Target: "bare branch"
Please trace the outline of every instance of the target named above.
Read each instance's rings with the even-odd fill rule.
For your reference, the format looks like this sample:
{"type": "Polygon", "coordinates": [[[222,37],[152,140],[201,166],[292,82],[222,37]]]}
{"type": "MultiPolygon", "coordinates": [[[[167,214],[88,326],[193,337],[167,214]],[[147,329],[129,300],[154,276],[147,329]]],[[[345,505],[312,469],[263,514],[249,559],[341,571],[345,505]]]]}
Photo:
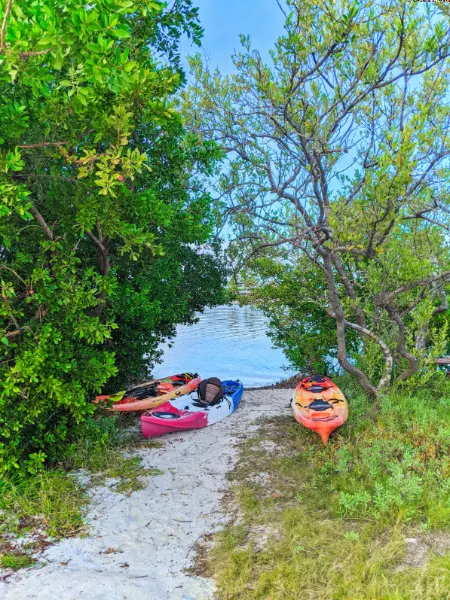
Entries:
{"type": "Polygon", "coordinates": [[[358,324],[345,320],[345,326],[355,330],[366,336],[376,342],[380,347],[384,356],[385,362],[385,371],[377,386],[377,390],[380,390],[389,384],[391,379],[393,366],[393,358],[390,349],[380,336],[377,335],[366,327],[362,327],[358,324]]]}
{"type": "Polygon", "coordinates": [[[36,207],[32,206],[34,207],[31,207],[30,211],[35,217],[37,221],[38,221],[46,236],[50,241],[54,241],[54,235],[42,216],[36,207]]]}
{"type": "Polygon", "coordinates": [[[55,50],[56,48],[57,47],[53,47],[48,49],[40,51],[29,51],[21,52],[19,55],[20,58],[25,59],[29,57],[46,55],[47,54],[55,50]]]}
{"type": "Polygon", "coordinates": [[[17,147],[21,149],[41,148],[42,147],[61,146],[66,145],[70,142],[64,141],[60,141],[56,142],[46,142],[31,144],[18,145],[17,147]]]}
{"type": "Polygon", "coordinates": [[[401,286],[394,290],[385,294],[380,295],[379,300],[381,305],[383,305],[391,300],[396,296],[400,294],[420,286],[428,285],[436,281],[443,280],[450,277],[450,270],[443,273],[436,275],[432,277],[426,278],[401,286]]]}
{"type": "Polygon", "coordinates": [[[352,302],[356,315],[357,320],[359,325],[363,327],[367,327],[365,316],[358,303],[356,293],[353,285],[347,275],[344,266],[337,255],[333,253],[331,256],[332,261],[336,268],[347,292],[352,302]]]}
{"type": "Polygon", "coordinates": [[[326,278],[328,290],[328,298],[332,308],[328,310],[328,314],[335,319],[338,350],[338,358],[340,365],[356,379],[370,396],[375,397],[377,393],[377,389],[362,370],[348,360],[345,331],[345,327],[352,327],[362,332],[370,332],[365,335],[377,336],[365,328],[359,325],[353,324],[347,321],[340,301],[334,276],[331,258],[329,254],[324,253],[323,258],[324,273],[326,278]]]}
{"type": "Polygon", "coordinates": [[[0,269],[8,270],[9,271],[14,274],[16,278],[20,280],[23,284],[25,286],[27,286],[26,282],[23,279],[15,270],[5,265],[0,265],[0,269]]]}
{"type": "Polygon", "coordinates": [[[397,345],[400,355],[407,360],[408,365],[407,369],[398,375],[397,381],[404,381],[410,378],[413,374],[417,372],[419,368],[419,363],[418,358],[406,350],[406,329],[402,319],[392,306],[386,304],[385,308],[391,318],[396,324],[398,328],[398,334],[397,345]]]}
{"type": "Polygon", "coordinates": [[[287,17],[287,16],[286,12],[282,6],[280,0],[276,0],[278,6],[280,10],[284,16],[286,19],[287,17]]]}
{"type": "Polygon", "coordinates": [[[0,51],[4,51],[4,45],[6,30],[7,21],[10,13],[13,1],[14,0],[8,0],[5,10],[2,25],[0,32],[0,51]]]}
{"type": "Polygon", "coordinates": [[[22,334],[25,328],[21,328],[10,332],[6,332],[3,334],[9,341],[9,339],[13,339],[17,337],[22,334]]]}
{"type": "Polygon", "coordinates": [[[103,238],[99,221],[97,219],[97,230],[98,236],[89,231],[85,231],[88,236],[98,249],[98,253],[100,269],[102,275],[107,275],[109,271],[110,267],[110,260],[108,250],[109,237],[103,238]]]}

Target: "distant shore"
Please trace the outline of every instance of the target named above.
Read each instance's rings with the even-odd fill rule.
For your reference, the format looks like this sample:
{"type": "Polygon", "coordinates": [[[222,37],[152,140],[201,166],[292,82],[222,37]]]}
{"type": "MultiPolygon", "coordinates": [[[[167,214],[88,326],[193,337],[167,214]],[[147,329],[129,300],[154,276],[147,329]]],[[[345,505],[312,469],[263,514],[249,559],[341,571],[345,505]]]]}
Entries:
{"type": "Polygon", "coordinates": [[[257,390],[263,390],[286,389],[294,389],[298,384],[305,376],[305,375],[298,373],[286,379],[281,379],[280,381],[270,385],[259,387],[252,387],[247,389],[252,391],[257,390]]]}

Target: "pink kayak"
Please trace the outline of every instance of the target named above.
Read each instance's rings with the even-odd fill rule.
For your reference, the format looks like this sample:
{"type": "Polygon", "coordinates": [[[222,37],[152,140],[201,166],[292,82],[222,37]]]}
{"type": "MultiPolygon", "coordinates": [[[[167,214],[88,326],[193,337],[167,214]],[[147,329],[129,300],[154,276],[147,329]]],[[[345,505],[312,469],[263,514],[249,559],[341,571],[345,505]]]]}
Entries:
{"type": "Polygon", "coordinates": [[[167,402],[156,409],[142,415],[140,420],[142,433],[146,437],[156,437],[172,432],[203,428],[213,424],[232,413],[238,408],[243,392],[243,385],[240,381],[222,381],[224,395],[216,402],[211,405],[201,400],[193,394],[167,402]]]}

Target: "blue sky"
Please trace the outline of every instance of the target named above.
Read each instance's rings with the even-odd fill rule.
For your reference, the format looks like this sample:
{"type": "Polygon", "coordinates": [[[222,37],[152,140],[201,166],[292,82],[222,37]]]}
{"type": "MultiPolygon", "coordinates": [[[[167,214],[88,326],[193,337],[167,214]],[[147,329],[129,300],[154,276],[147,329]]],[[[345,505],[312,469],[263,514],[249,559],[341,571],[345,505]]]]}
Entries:
{"type": "MultiPolygon", "coordinates": [[[[233,69],[231,58],[234,50],[239,48],[239,34],[243,33],[251,35],[253,46],[265,54],[272,47],[275,40],[283,32],[283,16],[275,0],[196,0],[195,5],[199,7],[201,23],[205,30],[205,34],[201,50],[210,58],[212,68],[218,66],[223,73],[230,73],[233,69]]],[[[183,47],[183,54],[188,55],[196,53],[198,48],[185,43],[183,47]]]]}

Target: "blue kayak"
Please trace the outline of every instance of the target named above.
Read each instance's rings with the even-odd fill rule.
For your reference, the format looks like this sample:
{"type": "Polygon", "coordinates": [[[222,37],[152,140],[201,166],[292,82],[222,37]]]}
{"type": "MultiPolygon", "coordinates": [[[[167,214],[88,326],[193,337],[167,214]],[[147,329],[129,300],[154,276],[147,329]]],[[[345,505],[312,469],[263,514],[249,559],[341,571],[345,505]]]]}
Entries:
{"type": "Polygon", "coordinates": [[[156,437],[171,432],[202,428],[216,423],[236,411],[242,399],[244,388],[243,384],[238,380],[226,380],[221,382],[223,387],[224,393],[223,397],[216,403],[209,405],[201,401],[196,392],[167,402],[153,410],[142,415],[140,420],[142,433],[146,437],[156,437]]]}

